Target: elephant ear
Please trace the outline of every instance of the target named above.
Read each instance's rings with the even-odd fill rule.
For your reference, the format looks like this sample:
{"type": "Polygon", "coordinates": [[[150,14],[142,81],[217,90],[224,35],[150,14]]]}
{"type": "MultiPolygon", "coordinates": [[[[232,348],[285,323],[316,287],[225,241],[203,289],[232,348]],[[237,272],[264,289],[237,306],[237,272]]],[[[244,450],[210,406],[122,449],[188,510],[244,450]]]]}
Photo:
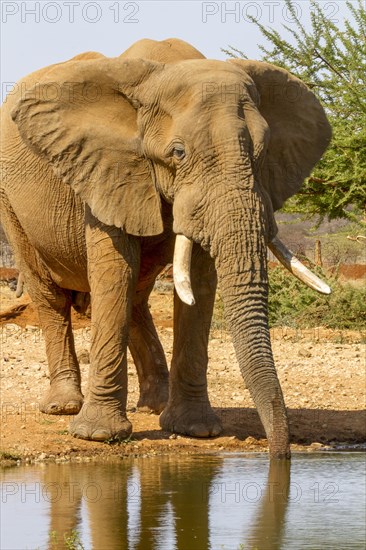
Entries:
{"type": "MultiPolygon", "coordinates": [[[[249,60],[229,60],[243,70],[254,82],[260,97],[258,110],[267,123],[270,129],[266,155],[259,168],[260,174],[260,181],[270,196],[274,210],[281,208],[285,200],[297,192],[300,188],[305,178],[309,176],[314,166],[319,160],[330,142],[331,136],[331,129],[322,106],[318,100],[305,84],[285,70],[267,63],[249,60]]],[[[252,136],[256,133],[251,131],[248,120],[249,130],[252,136]]]]}
{"type": "Polygon", "coordinates": [[[25,93],[11,113],[23,139],[33,151],[49,163],[59,178],[71,186],[77,195],[90,206],[93,215],[105,224],[116,226],[133,235],[142,236],[157,235],[163,231],[160,199],[152,178],[148,160],[144,157],[137,122],[136,98],[141,95],[143,87],[153,73],[162,69],[163,65],[136,59],[128,61],[104,58],[90,58],[86,60],[72,60],[65,64],[54,66],[39,83],[25,93]]]}

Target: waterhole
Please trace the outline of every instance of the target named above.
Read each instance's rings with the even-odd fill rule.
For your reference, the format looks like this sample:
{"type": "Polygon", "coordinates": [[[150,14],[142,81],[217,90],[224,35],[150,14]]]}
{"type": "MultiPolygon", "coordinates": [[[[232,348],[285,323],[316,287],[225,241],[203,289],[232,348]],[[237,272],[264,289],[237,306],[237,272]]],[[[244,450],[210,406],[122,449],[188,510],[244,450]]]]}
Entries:
{"type": "Polygon", "coordinates": [[[91,463],[41,464],[8,468],[1,471],[1,550],[50,549],[66,548],[71,549],[185,550],[342,549],[365,549],[365,457],[362,453],[294,454],[291,464],[281,461],[269,462],[267,455],[224,454],[203,456],[122,459],[117,463],[91,463]]]}

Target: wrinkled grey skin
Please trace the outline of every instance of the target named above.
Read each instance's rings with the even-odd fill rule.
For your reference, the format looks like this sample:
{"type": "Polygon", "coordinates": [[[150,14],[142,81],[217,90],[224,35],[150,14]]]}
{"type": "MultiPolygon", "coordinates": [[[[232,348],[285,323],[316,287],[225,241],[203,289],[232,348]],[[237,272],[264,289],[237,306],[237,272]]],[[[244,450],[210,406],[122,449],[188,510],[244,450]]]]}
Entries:
{"type": "Polygon", "coordinates": [[[140,407],[163,412],[159,422],[164,429],[195,436],[218,435],[221,423],[211,408],[207,393],[207,346],[217,278],[241,371],[266,430],[271,457],[289,457],[289,432],[283,396],[274,365],[268,328],[266,244],[277,234],[273,211],[298,189],[329,143],[330,129],[320,104],[303,84],[283,70],[261,62],[236,60],[229,62],[206,60],[196,49],[176,39],[159,42],[142,40],[118,58],[110,59],[95,53],[84,54],[67,62],[43,69],[25,79],[25,87],[10,95],[3,107],[2,158],[2,219],[32,299],[37,305],[46,342],[51,387],[41,406],[44,413],[77,413],[70,426],[76,437],[97,440],[128,437],[132,428],[126,416],[127,379],[126,349],[129,344],[140,377],[140,407]],[[169,385],[166,361],[146,303],[157,275],[172,258],[175,234],[181,234],[194,241],[191,276],[196,305],[189,307],[174,297],[174,346],[169,385]],[[70,320],[70,305],[88,303],[83,297],[91,292],[92,328],[90,390],[84,402],[80,389],[80,374],[75,353],[70,320]]]}

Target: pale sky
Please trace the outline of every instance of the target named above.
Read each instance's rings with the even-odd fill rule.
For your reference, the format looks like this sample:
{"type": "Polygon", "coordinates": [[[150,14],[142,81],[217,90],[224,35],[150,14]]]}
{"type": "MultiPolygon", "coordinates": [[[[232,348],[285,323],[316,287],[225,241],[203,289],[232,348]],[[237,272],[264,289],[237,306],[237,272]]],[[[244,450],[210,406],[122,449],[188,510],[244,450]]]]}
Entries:
{"type": "MultiPolygon", "coordinates": [[[[250,58],[261,58],[258,43],[264,44],[265,40],[256,26],[249,21],[249,16],[255,16],[264,25],[284,33],[282,25],[291,25],[291,17],[283,0],[229,1],[198,1],[142,0],[130,1],[104,0],[95,1],[83,0],[67,0],[13,1],[1,0],[1,64],[2,100],[9,85],[27,74],[44,66],[70,58],[81,52],[93,50],[109,56],[119,55],[134,42],[145,37],[159,40],[171,37],[177,37],[188,41],[208,57],[219,59],[226,58],[221,49],[231,45],[245,51],[250,58]]],[[[327,17],[342,26],[348,11],[343,0],[319,0],[327,17]]],[[[296,0],[295,3],[298,15],[305,27],[309,27],[311,5],[308,0],[296,0]]]]}

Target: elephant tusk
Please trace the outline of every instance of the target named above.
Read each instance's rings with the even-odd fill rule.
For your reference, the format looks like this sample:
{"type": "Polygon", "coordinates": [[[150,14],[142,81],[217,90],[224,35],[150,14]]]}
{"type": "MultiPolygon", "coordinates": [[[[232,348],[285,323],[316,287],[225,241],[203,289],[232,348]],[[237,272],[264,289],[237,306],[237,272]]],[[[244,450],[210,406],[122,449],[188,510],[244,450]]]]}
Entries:
{"type": "Polygon", "coordinates": [[[190,273],[191,258],[192,252],[193,242],[183,235],[176,235],[173,264],[173,275],[175,288],[180,299],[186,304],[191,306],[195,304],[195,300],[193,294],[191,286],[190,273]]]}
{"type": "Polygon", "coordinates": [[[293,253],[276,237],[267,245],[277,258],[292,274],[311,288],[323,294],[330,294],[331,290],[329,286],[319,278],[297,259],[293,253]]]}
{"type": "Polygon", "coordinates": [[[24,288],[24,282],[25,284],[24,278],[22,272],[19,272],[17,283],[16,292],[16,297],[19,298],[22,296],[24,288]]]}

